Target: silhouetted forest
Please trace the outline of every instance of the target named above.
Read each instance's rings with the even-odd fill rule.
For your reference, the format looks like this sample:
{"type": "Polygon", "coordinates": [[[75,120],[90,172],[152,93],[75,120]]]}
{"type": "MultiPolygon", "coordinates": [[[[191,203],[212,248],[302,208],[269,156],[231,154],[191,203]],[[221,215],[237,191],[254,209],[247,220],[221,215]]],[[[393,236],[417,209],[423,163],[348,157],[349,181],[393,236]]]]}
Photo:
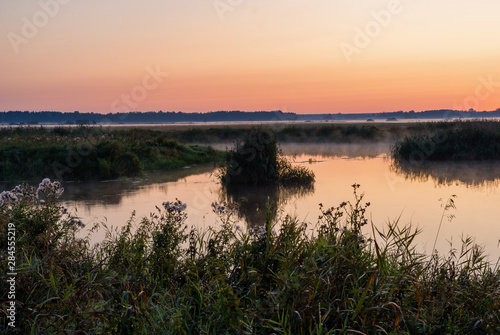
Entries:
{"type": "Polygon", "coordinates": [[[46,123],[59,124],[125,124],[156,123],[201,122],[245,122],[276,121],[306,121],[345,120],[376,121],[416,119],[443,119],[500,117],[500,108],[494,111],[479,111],[471,110],[467,111],[445,110],[432,110],[419,112],[411,111],[405,111],[374,113],[346,114],[304,114],[286,113],[279,110],[273,111],[258,111],[254,112],[234,111],[221,111],[202,113],[167,112],[159,111],[98,114],[100,113],[92,113],[45,111],[38,112],[32,111],[16,111],[0,112],[0,124],[42,124],[46,123]]]}

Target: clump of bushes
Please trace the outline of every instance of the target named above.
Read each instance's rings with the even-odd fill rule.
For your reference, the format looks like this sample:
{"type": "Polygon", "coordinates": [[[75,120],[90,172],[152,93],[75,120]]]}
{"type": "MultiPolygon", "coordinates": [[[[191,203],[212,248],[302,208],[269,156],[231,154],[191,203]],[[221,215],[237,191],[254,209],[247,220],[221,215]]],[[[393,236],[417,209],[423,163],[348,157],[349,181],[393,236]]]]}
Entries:
{"type": "Polygon", "coordinates": [[[406,137],[392,146],[391,153],[396,161],[418,162],[419,164],[426,160],[431,161],[443,161],[496,160],[500,159],[500,128],[498,122],[478,121],[463,121],[461,122],[444,122],[433,124],[428,124],[429,131],[406,137]]]}
{"type": "Polygon", "coordinates": [[[288,216],[274,226],[268,216],[263,217],[260,227],[246,231],[234,227],[232,204],[213,204],[213,210],[220,217],[220,228],[202,232],[191,226],[185,213],[186,205],[180,201],[166,202],[147,217],[137,219],[133,216],[120,230],[107,229],[106,241],[91,248],[88,238],[81,238],[81,223],[55,201],[62,191],[59,184],[47,180],[37,189],[25,185],[0,195],[0,280],[5,283],[7,271],[7,223],[16,225],[16,329],[9,328],[5,316],[9,302],[5,290],[0,291],[0,333],[16,333],[177,334],[345,334],[349,333],[446,334],[498,334],[500,330],[500,270],[486,262],[481,249],[466,238],[462,250],[453,250],[447,258],[436,254],[428,256],[417,253],[413,245],[417,232],[409,226],[401,227],[396,222],[390,223],[385,231],[373,231],[372,237],[363,234],[369,204],[359,192],[359,185],[354,185],[354,200],[332,207],[322,207],[314,235],[309,232],[310,226],[288,216]]]}
{"type": "Polygon", "coordinates": [[[220,180],[226,185],[253,184],[278,183],[283,185],[292,184],[296,184],[311,185],[314,181],[314,173],[305,167],[299,166],[294,166],[283,157],[278,147],[276,137],[267,131],[260,129],[254,129],[245,134],[243,141],[237,141],[234,149],[227,154],[225,164],[219,173],[220,180]]]}

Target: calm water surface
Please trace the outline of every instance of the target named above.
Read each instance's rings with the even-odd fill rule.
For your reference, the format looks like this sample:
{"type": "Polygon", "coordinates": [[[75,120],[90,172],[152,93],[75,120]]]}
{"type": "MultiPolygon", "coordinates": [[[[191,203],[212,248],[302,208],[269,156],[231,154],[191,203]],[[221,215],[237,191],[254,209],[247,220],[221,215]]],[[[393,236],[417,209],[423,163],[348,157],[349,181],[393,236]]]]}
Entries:
{"type": "MultiPolygon", "coordinates": [[[[140,180],[103,182],[91,184],[66,184],[63,201],[68,208],[73,208],[86,223],[105,222],[110,226],[120,227],[126,223],[134,210],[137,218],[145,217],[164,201],[171,201],[177,198],[187,203],[188,223],[203,229],[218,225],[217,217],[211,212],[211,203],[217,201],[232,200],[240,205],[238,225],[243,229],[263,224],[263,211],[268,198],[278,204],[277,216],[289,214],[309,223],[316,224],[320,213],[318,205],[322,203],[326,207],[339,205],[342,201],[353,200],[352,183],[361,184],[360,191],[364,193],[366,202],[372,202],[367,214],[376,227],[382,230],[387,222],[399,219],[399,225],[411,224],[423,230],[417,241],[419,250],[427,252],[431,251],[443,213],[442,205],[453,195],[457,196],[455,200],[456,209],[446,212],[438,238],[437,249],[442,253],[450,251],[450,245],[459,249],[461,236],[473,236],[477,244],[483,245],[494,263],[500,256],[500,167],[496,164],[447,164],[427,166],[417,169],[395,168],[387,156],[388,148],[385,144],[366,147],[324,145],[287,146],[283,148],[286,154],[298,164],[306,165],[316,173],[316,182],[311,189],[286,189],[274,187],[248,187],[224,190],[213,175],[214,166],[191,167],[172,173],[150,173],[140,180]],[[447,215],[455,215],[452,220],[448,221],[447,215]]],[[[103,240],[104,232],[94,234],[93,241],[103,240]]]]}

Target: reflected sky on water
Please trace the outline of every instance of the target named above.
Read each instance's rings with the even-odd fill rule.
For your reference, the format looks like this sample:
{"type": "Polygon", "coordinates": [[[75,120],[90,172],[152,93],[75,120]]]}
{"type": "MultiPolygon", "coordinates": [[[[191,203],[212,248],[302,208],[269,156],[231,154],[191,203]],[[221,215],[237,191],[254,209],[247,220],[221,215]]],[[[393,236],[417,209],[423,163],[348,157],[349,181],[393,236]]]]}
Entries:
{"type": "MultiPolygon", "coordinates": [[[[353,200],[352,183],[361,184],[360,192],[365,192],[365,201],[371,203],[366,216],[381,230],[388,221],[399,219],[401,225],[411,223],[422,230],[417,242],[420,251],[430,252],[443,214],[442,204],[453,195],[457,196],[455,202],[457,209],[444,213],[456,215],[451,222],[445,217],[438,238],[437,249],[441,252],[450,251],[450,242],[456,248],[460,248],[460,236],[474,236],[478,244],[485,246],[491,260],[496,261],[500,255],[500,165],[496,163],[462,163],[425,165],[419,168],[396,166],[387,155],[388,145],[375,145],[371,147],[330,145],[318,145],[286,146],[282,149],[294,163],[304,165],[312,169],[316,175],[316,182],[312,188],[285,188],[274,186],[251,186],[225,189],[216,181],[214,165],[189,167],[175,172],[151,172],[139,179],[91,183],[66,183],[62,202],[85,221],[89,226],[97,222],[106,222],[108,226],[121,227],[128,221],[135,210],[136,219],[147,216],[165,201],[171,201],[177,198],[187,203],[188,225],[204,229],[218,225],[218,219],[211,209],[212,202],[232,201],[238,203],[237,224],[244,229],[263,224],[265,207],[268,200],[277,205],[273,213],[278,217],[289,214],[312,224],[311,229],[318,221],[320,202],[326,207],[337,206],[344,201],[353,200]]],[[[99,230],[92,239],[96,242],[103,239],[104,232],[99,230]]],[[[372,230],[368,224],[367,233],[372,230]]]]}

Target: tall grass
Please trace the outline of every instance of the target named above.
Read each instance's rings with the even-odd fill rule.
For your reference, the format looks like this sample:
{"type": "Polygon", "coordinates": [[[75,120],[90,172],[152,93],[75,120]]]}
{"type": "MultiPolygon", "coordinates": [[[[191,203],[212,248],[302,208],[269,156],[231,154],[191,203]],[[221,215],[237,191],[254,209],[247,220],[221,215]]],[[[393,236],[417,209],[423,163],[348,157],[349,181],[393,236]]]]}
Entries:
{"type": "Polygon", "coordinates": [[[460,121],[458,122],[442,122],[423,126],[422,133],[409,136],[395,143],[391,149],[392,156],[399,162],[417,160],[420,162],[424,160],[433,161],[446,161],[451,160],[456,161],[479,160],[496,160],[500,159],[500,123],[487,121],[460,121]]]}
{"type": "MultiPolygon", "coordinates": [[[[17,238],[17,328],[9,329],[2,314],[0,328],[1,333],[38,334],[374,334],[498,334],[500,330],[500,269],[486,261],[482,250],[466,238],[460,251],[454,250],[447,256],[418,254],[413,242],[418,232],[410,226],[402,226],[396,221],[389,223],[384,231],[373,229],[373,236],[364,235],[361,228],[369,223],[366,217],[369,204],[359,192],[359,185],[354,185],[354,199],[333,207],[321,206],[318,224],[307,224],[287,216],[275,227],[269,215],[263,216],[260,228],[243,231],[234,228],[235,212],[230,204],[213,204],[213,211],[219,215],[221,228],[202,231],[190,226],[182,201],[165,202],[147,217],[137,219],[134,215],[122,229],[104,227],[108,235],[103,243],[90,247],[88,239],[78,237],[81,224],[54,200],[62,191],[59,184],[46,181],[38,190],[24,185],[1,195],[0,218],[1,281],[5,282],[6,266],[6,229],[8,222],[15,222],[17,238]]],[[[5,313],[7,298],[3,289],[0,294],[0,310],[5,313]]]]}

